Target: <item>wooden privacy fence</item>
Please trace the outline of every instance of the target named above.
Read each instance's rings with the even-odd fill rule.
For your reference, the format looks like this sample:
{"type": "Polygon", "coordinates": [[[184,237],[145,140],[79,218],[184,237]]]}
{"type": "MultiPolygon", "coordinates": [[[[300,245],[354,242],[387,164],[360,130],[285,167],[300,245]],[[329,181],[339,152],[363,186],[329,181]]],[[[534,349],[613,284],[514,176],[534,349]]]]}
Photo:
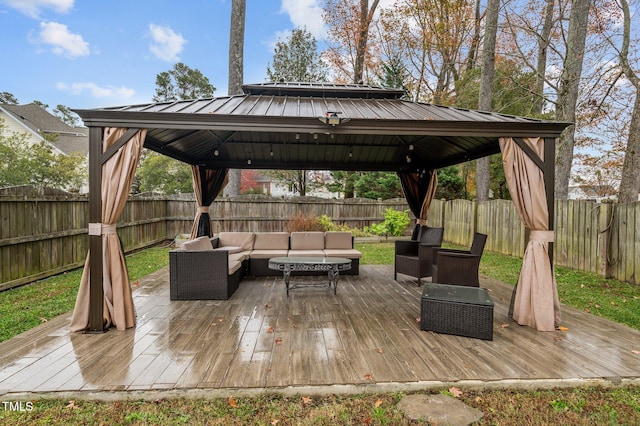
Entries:
{"type": "MultiPolygon", "coordinates": [[[[88,202],[85,196],[28,195],[0,195],[0,290],[27,283],[82,266],[88,251],[87,227],[88,202]]],[[[640,202],[623,205],[575,201],[556,201],[556,238],[554,259],[556,264],[588,271],[637,284],[640,276],[640,232],[637,228],[640,217],[640,202]]],[[[214,232],[227,231],[282,231],[291,217],[301,213],[317,216],[328,215],[334,223],[360,229],[382,221],[386,208],[408,212],[408,206],[404,199],[380,201],[364,199],[332,200],[311,198],[281,199],[263,196],[244,196],[214,201],[210,210],[214,232]]],[[[481,203],[464,200],[434,200],[429,212],[428,225],[445,227],[445,241],[469,246],[475,231],[488,234],[486,250],[521,257],[525,246],[525,231],[512,203],[503,199],[481,203]]],[[[193,195],[168,197],[147,195],[134,197],[127,203],[117,229],[126,253],[174,239],[178,234],[189,233],[196,210],[193,195]]]]}
{"type": "MultiPolygon", "coordinates": [[[[80,267],[84,264],[88,250],[87,226],[88,220],[88,197],[46,191],[26,194],[16,193],[0,196],[0,291],[80,267]]],[[[269,197],[253,196],[243,196],[215,201],[210,208],[214,232],[227,231],[283,231],[290,217],[300,213],[320,216],[324,214],[332,218],[334,223],[360,229],[382,221],[385,209],[408,210],[406,202],[402,199],[379,201],[364,199],[336,200],[305,198],[287,200],[269,197]]],[[[195,216],[196,205],[192,194],[171,197],[147,195],[132,197],[127,203],[117,226],[117,232],[127,253],[173,239],[179,234],[189,233],[195,216]]]]}
{"type": "MultiPolygon", "coordinates": [[[[555,200],[555,222],[556,240],[554,244],[554,264],[595,273],[607,278],[613,278],[636,284],[640,282],[640,202],[624,204],[599,203],[575,200],[555,200]]],[[[504,200],[495,200],[481,203],[462,200],[434,200],[432,209],[429,216],[429,223],[435,226],[445,226],[444,241],[470,246],[474,231],[488,234],[486,250],[513,256],[522,257],[526,243],[525,228],[522,224],[512,202],[504,200]]]]}

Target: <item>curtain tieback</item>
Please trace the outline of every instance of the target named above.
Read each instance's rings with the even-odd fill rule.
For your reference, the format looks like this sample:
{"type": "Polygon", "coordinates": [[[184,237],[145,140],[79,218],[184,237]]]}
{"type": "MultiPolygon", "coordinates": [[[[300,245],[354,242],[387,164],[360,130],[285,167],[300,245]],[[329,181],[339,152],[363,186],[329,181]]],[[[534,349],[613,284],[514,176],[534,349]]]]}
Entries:
{"type": "Polygon", "coordinates": [[[200,213],[209,213],[209,206],[200,206],[197,208],[197,212],[200,213]]]}
{"type": "Polygon", "coordinates": [[[427,224],[427,220],[425,219],[417,218],[416,220],[416,224],[418,224],[422,226],[426,226],[427,224]]]}
{"type": "Polygon", "coordinates": [[[93,223],[89,223],[88,234],[92,236],[97,236],[113,234],[117,234],[116,229],[116,225],[114,224],[93,223]]]}
{"type": "Polygon", "coordinates": [[[541,242],[546,243],[550,243],[555,241],[555,232],[547,230],[530,230],[530,241],[541,242]]]}

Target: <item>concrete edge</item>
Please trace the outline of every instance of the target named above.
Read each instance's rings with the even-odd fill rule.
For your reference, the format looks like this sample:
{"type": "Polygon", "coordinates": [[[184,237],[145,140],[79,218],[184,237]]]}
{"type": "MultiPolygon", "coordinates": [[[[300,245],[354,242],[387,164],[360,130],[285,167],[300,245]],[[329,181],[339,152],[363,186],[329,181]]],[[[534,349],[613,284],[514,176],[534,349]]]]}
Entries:
{"type": "Polygon", "coordinates": [[[0,393],[2,401],[32,401],[41,399],[86,400],[109,402],[127,400],[138,400],[151,401],[165,399],[212,399],[234,397],[254,397],[263,395],[276,394],[285,396],[308,395],[319,396],[369,394],[395,392],[412,393],[412,392],[445,390],[454,387],[469,390],[492,390],[499,389],[540,390],[556,388],[600,387],[609,388],[616,388],[632,386],[640,386],[640,377],[630,378],[611,377],[607,378],[536,379],[512,379],[489,381],[473,380],[445,381],[392,382],[364,384],[291,386],[267,388],[208,388],[128,390],[70,391],[32,392],[10,392],[0,393]]]}

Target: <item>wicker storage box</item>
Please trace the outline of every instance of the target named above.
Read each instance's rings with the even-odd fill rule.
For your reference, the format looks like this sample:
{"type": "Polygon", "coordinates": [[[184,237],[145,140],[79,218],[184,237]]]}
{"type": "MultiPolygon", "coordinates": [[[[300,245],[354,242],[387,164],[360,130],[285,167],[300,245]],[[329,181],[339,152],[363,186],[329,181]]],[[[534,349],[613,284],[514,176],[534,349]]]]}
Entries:
{"type": "Polygon", "coordinates": [[[420,324],[421,330],[489,340],[493,340],[493,316],[494,304],[486,290],[482,288],[463,286],[426,283],[421,298],[421,319],[420,324]]]}

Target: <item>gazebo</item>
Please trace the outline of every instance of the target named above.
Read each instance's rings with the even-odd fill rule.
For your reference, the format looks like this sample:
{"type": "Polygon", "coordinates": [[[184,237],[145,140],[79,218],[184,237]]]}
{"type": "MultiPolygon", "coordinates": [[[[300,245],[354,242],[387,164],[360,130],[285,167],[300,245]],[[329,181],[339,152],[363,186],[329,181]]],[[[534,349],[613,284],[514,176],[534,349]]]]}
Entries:
{"type": "Polygon", "coordinates": [[[127,198],[143,146],[191,165],[198,207],[192,236],[211,234],[208,208],[223,187],[229,168],[371,171],[394,171],[399,175],[407,201],[419,224],[424,224],[437,181],[437,169],[502,152],[508,185],[517,209],[526,227],[531,231],[514,300],[513,317],[518,323],[551,332],[561,319],[553,269],[554,181],[555,140],[569,124],[414,102],[402,99],[402,90],[366,86],[305,83],[266,83],[243,86],[244,95],[83,110],[75,110],[89,128],[89,251],[72,321],[72,331],[101,332],[112,325],[122,330],[135,326],[135,315],[127,273],[115,228],[127,198]]]}

